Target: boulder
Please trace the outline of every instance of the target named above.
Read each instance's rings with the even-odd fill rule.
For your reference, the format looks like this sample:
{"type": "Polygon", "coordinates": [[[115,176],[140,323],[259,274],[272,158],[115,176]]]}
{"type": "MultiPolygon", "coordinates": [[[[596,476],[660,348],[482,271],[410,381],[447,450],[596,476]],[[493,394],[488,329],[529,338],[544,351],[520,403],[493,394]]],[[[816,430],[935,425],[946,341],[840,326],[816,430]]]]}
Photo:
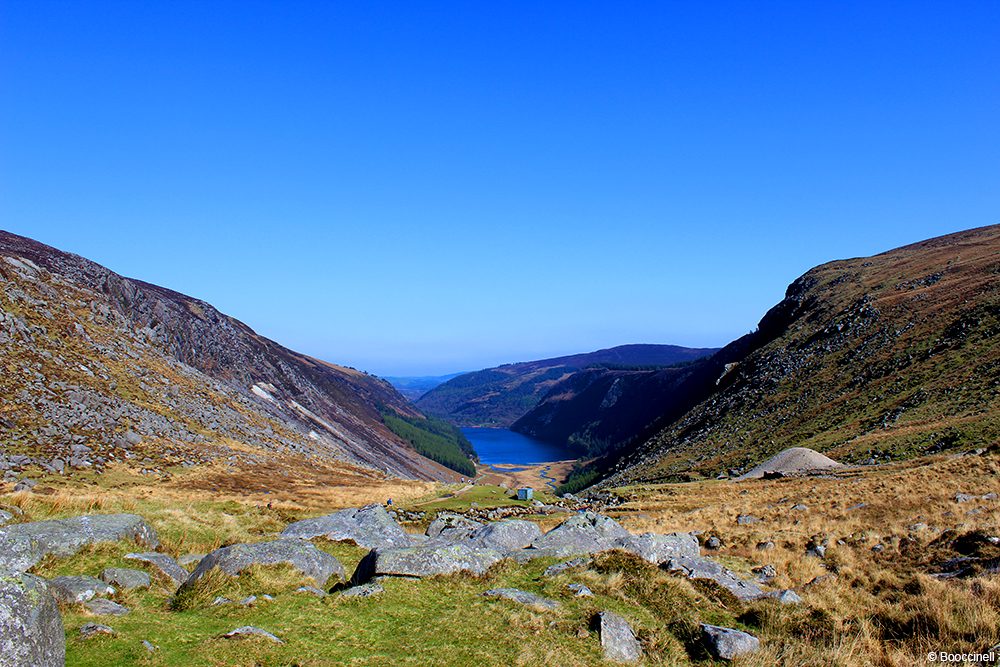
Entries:
{"type": "Polygon", "coordinates": [[[566,556],[591,554],[615,548],[630,540],[634,537],[619,524],[612,519],[593,512],[583,512],[572,517],[531,543],[531,548],[545,555],[557,555],[566,556]]]}
{"type": "Polygon", "coordinates": [[[520,520],[507,520],[484,525],[475,531],[468,539],[468,545],[478,548],[492,549],[499,552],[504,553],[522,549],[529,546],[535,540],[542,536],[542,532],[535,522],[520,520]]]}
{"type": "Polygon", "coordinates": [[[698,558],[681,557],[668,560],[663,566],[666,570],[682,574],[691,579],[710,579],[728,590],[741,600],[755,600],[765,596],[765,592],[754,583],[740,578],[723,566],[707,558],[698,558]]]}
{"type": "Polygon", "coordinates": [[[566,587],[574,593],[575,597],[593,597],[593,592],[585,585],[581,583],[571,583],[566,587]]]}
{"type": "Polygon", "coordinates": [[[95,598],[85,603],[84,605],[90,613],[97,615],[108,615],[119,616],[127,614],[131,611],[128,608],[105,598],[95,598]]]}
{"type": "Polygon", "coordinates": [[[84,546],[102,542],[113,542],[125,539],[131,539],[155,549],[159,543],[156,532],[142,517],[131,514],[111,514],[109,515],[90,515],[61,519],[18,524],[5,527],[3,531],[14,538],[26,538],[34,543],[37,560],[48,554],[59,556],[72,556],[84,546]]]}
{"type": "Polygon", "coordinates": [[[374,582],[369,582],[369,583],[356,586],[344,590],[341,594],[342,597],[370,597],[384,592],[384,589],[382,585],[374,582]]]}
{"type": "Polygon", "coordinates": [[[700,549],[697,537],[690,533],[673,533],[665,535],[649,533],[636,536],[630,536],[620,541],[618,547],[639,556],[654,565],[659,565],[672,558],[682,557],[695,558],[700,557],[700,549]]]}
{"type": "Polygon", "coordinates": [[[481,523],[457,514],[447,513],[440,513],[428,527],[425,535],[432,540],[445,543],[465,540],[469,538],[485,524],[481,523]]]}
{"type": "Polygon", "coordinates": [[[25,572],[39,562],[44,554],[43,549],[34,538],[28,535],[12,534],[8,528],[0,528],[0,574],[25,572]]]}
{"type": "Polygon", "coordinates": [[[139,588],[149,588],[152,583],[148,574],[140,570],[125,568],[106,568],[101,574],[99,578],[103,581],[124,590],[139,588]]]}
{"type": "Polygon", "coordinates": [[[492,565],[503,559],[503,555],[491,549],[478,549],[461,543],[448,545],[432,545],[404,548],[382,549],[374,549],[365,556],[358,565],[351,580],[354,585],[365,583],[375,576],[395,576],[424,577],[462,572],[470,572],[477,575],[485,573],[492,565]]]}
{"type": "Polygon", "coordinates": [[[162,574],[167,578],[172,581],[175,586],[179,586],[185,582],[189,575],[188,571],[181,567],[173,558],[166,554],[157,552],[148,552],[144,553],[129,553],[124,556],[125,559],[135,560],[152,565],[162,574]]]}
{"type": "Polygon", "coordinates": [[[549,566],[543,573],[543,577],[550,577],[559,575],[568,570],[580,567],[585,567],[591,563],[591,558],[587,557],[580,557],[549,566]]]}
{"type": "Polygon", "coordinates": [[[307,540],[316,537],[323,537],[336,541],[352,541],[359,546],[370,549],[377,548],[407,547],[411,545],[410,538],[381,505],[375,504],[358,509],[348,509],[325,516],[295,522],[286,527],[280,537],[286,539],[294,538],[307,540]]]}
{"type": "Polygon", "coordinates": [[[482,594],[486,597],[493,597],[505,599],[513,601],[523,605],[536,607],[550,611],[558,609],[559,605],[553,600],[546,598],[515,588],[498,588],[487,590],[482,594]]]}
{"type": "Polygon", "coordinates": [[[113,595],[117,591],[114,587],[96,578],[88,576],[61,576],[50,580],[49,585],[53,594],[58,601],[68,604],[84,603],[100,595],[113,595]]]}
{"type": "Polygon", "coordinates": [[[39,577],[19,572],[15,572],[0,576],[0,667],[62,667],[65,663],[65,639],[64,630],[57,603],[45,581],[39,577]]]}
{"type": "Polygon", "coordinates": [[[80,634],[83,639],[88,639],[98,635],[105,635],[112,636],[116,634],[114,630],[109,626],[101,624],[91,623],[87,623],[80,627],[80,634]]]}
{"type": "Polygon", "coordinates": [[[782,604],[801,604],[803,601],[799,595],[790,589],[779,591],[767,592],[766,597],[774,599],[778,601],[782,604]]]}
{"type": "Polygon", "coordinates": [[[273,634],[260,628],[252,626],[242,626],[223,634],[222,637],[228,639],[251,638],[262,638],[281,645],[285,642],[273,634]]]}
{"type": "Polygon", "coordinates": [[[638,662],[642,655],[642,648],[632,628],[624,618],[610,611],[602,611],[597,616],[597,624],[604,658],[610,662],[629,663],[638,662]]]}
{"type": "Polygon", "coordinates": [[[317,586],[323,587],[332,575],[343,581],[344,569],[340,562],[332,556],[320,550],[310,543],[300,539],[283,539],[274,541],[248,544],[238,544],[218,549],[204,558],[181,586],[181,590],[189,588],[195,584],[211,570],[218,569],[233,577],[254,565],[268,565],[288,564],[314,580],[317,586]]]}
{"type": "Polygon", "coordinates": [[[704,644],[709,653],[716,659],[727,660],[732,660],[738,656],[757,651],[760,647],[760,642],[758,638],[745,632],[724,627],[702,624],[701,626],[704,644]]]}

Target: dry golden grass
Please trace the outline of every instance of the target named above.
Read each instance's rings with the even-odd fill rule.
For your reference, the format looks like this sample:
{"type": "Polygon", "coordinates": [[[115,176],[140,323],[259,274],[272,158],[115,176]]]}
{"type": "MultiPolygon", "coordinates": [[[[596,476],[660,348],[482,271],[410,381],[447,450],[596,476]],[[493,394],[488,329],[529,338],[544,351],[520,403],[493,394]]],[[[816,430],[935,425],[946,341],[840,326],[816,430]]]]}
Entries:
{"type": "Polygon", "coordinates": [[[981,652],[1000,642],[1000,584],[995,575],[946,580],[931,576],[940,561],[960,554],[943,551],[933,542],[946,530],[1000,535],[1000,501],[980,499],[987,493],[1000,493],[1000,460],[989,456],[939,456],[860,471],[847,471],[828,477],[639,486],[621,490],[630,500],[619,514],[622,521],[630,530],[662,532],[701,530],[724,541],[716,556],[735,569],[770,564],[778,571],[773,587],[798,589],[811,611],[830,626],[817,636],[791,622],[793,612],[784,608],[750,615],[765,642],[765,650],[741,665],[831,665],[900,667],[923,663],[929,651],[981,652]],[[825,560],[805,555],[806,545],[815,538],[829,541],[825,560]],[[737,525],[738,514],[751,514],[762,519],[758,524],[737,525]],[[953,499],[957,492],[978,496],[974,501],[959,504],[953,499]],[[771,540],[776,548],[760,551],[757,544],[771,540]],[[806,585],[821,575],[832,575],[813,586],[806,585]],[[877,543],[885,548],[880,554],[871,550],[877,543]],[[809,509],[792,510],[799,502],[809,509]]]}

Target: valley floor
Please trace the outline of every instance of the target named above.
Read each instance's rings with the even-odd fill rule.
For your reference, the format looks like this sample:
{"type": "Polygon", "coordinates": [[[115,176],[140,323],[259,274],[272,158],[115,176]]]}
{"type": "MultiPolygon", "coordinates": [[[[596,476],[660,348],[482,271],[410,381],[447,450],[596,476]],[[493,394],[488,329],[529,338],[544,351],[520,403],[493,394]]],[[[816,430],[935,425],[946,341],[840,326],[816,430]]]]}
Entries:
{"type": "MultiPolygon", "coordinates": [[[[610,609],[629,619],[646,649],[645,665],[712,664],[690,639],[698,621],[736,627],[761,637],[762,651],[736,660],[738,665],[827,665],[900,667],[924,663],[929,651],[981,652],[1000,642],[1000,549],[993,538],[1000,534],[1000,456],[985,455],[941,456],[817,477],[639,486],[616,490],[624,503],[603,509],[633,532],[702,531],[703,552],[749,579],[766,566],[774,568],[767,589],[793,589],[804,599],[801,605],[782,605],[772,600],[743,602],[700,580],[682,579],[626,555],[599,556],[590,567],[553,577],[540,576],[556,559],[540,559],[521,566],[506,560],[481,577],[462,575],[384,582],[385,592],[373,598],[315,597],[294,592],[303,582],[285,572],[252,571],[205,593],[232,598],[268,593],[276,599],[247,607],[199,605],[172,611],[169,591],[161,580],[148,591],[121,593],[119,601],[134,611],[120,618],[93,617],[76,605],[63,607],[69,665],[504,665],[600,665],[601,644],[590,623],[597,610],[610,609]],[[542,611],[482,596],[483,590],[513,586],[560,601],[558,611],[542,611]],[[286,642],[221,640],[220,634],[242,625],[260,626],[286,642]],[[80,639],[80,626],[94,621],[115,627],[115,636],[80,639]],[[584,583],[595,595],[576,599],[565,590],[569,582],[584,583]],[[808,546],[826,548],[823,557],[807,554],[808,546]],[[158,648],[152,653],[142,646],[145,639],[158,648]]],[[[129,512],[143,515],[159,532],[163,550],[174,556],[207,552],[222,545],[273,539],[290,521],[391,498],[402,517],[424,515],[403,525],[409,532],[422,532],[435,513],[517,505],[488,473],[478,484],[445,486],[370,477],[365,471],[288,461],[287,465],[237,471],[212,467],[170,470],[157,477],[117,467],[101,476],[40,476],[33,492],[11,493],[12,484],[1,486],[0,505],[22,512],[26,521],[93,513],[129,512]]],[[[67,559],[47,558],[33,570],[39,575],[96,574],[106,566],[133,567],[121,557],[136,545],[123,542],[89,548],[67,559]]],[[[339,558],[349,573],[365,553],[361,548],[316,538],[314,544],[339,558]]],[[[539,469],[498,474],[508,486],[538,485],[539,469]]],[[[533,516],[547,529],[563,518],[533,516]]]]}

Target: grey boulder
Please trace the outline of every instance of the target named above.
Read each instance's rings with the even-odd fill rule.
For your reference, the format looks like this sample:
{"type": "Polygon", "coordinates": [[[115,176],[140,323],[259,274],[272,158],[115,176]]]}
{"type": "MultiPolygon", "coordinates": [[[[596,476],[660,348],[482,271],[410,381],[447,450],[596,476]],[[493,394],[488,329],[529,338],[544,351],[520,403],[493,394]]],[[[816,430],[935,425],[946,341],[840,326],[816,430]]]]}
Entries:
{"type": "Polygon", "coordinates": [[[13,573],[0,577],[0,667],[62,667],[65,663],[65,635],[57,603],[45,581],[37,576],[20,573],[13,573]]]}
{"type": "Polygon", "coordinates": [[[523,605],[536,607],[547,610],[555,610],[559,607],[558,603],[550,599],[539,596],[535,594],[514,588],[498,588],[487,590],[482,594],[486,597],[492,597],[505,599],[513,601],[523,605]]]}
{"type": "Polygon", "coordinates": [[[610,662],[629,663],[638,662],[642,655],[642,648],[632,628],[624,618],[610,611],[602,611],[597,616],[597,624],[604,658],[610,662]]]}
{"type": "Polygon", "coordinates": [[[428,527],[426,531],[426,536],[436,542],[441,542],[445,543],[465,540],[471,538],[484,524],[457,514],[447,513],[440,513],[428,527]]]}
{"type": "Polygon", "coordinates": [[[121,589],[149,588],[151,584],[150,576],[147,573],[140,570],[125,568],[107,568],[100,574],[100,579],[105,582],[121,589]]]}
{"type": "Polygon", "coordinates": [[[702,624],[701,626],[705,647],[714,658],[724,660],[732,660],[739,656],[757,651],[760,647],[760,642],[758,638],[745,632],[724,627],[702,624]]]}
{"type": "Polygon", "coordinates": [[[545,555],[571,556],[576,555],[585,555],[616,548],[634,537],[614,520],[593,512],[584,512],[570,518],[532,542],[531,548],[545,555]]]}
{"type": "Polygon", "coordinates": [[[148,552],[144,553],[129,553],[124,556],[125,559],[134,560],[152,565],[162,574],[167,578],[172,581],[175,586],[179,586],[186,581],[189,575],[188,571],[181,567],[173,558],[166,554],[158,552],[148,552]]]}
{"type": "Polygon", "coordinates": [[[585,567],[591,563],[591,558],[587,557],[579,557],[573,559],[552,565],[546,568],[542,575],[545,577],[553,577],[575,568],[585,567]]]}
{"type": "Polygon", "coordinates": [[[477,575],[485,573],[492,565],[503,559],[503,555],[491,549],[479,549],[461,543],[448,545],[434,545],[389,549],[373,549],[359,563],[351,580],[354,585],[364,583],[376,576],[393,576],[424,577],[462,572],[470,572],[477,575]]]}
{"type": "Polygon", "coordinates": [[[112,595],[117,591],[114,587],[98,579],[88,576],[60,576],[49,581],[50,588],[57,601],[68,604],[83,603],[101,595],[112,595]]]}
{"type": "Polygon", "coordinates": [[[100,635],[107,635],[112,636],[116,634],[114,630],[109,626],[101,624],[91,623],[87,623],[80,627],[80,634],[83,639],[88,639],[100,635]]]}
{"type": "Polygon", "coordinates": [[[3,529],[6,534],[15,538],[26,538],[33,541],[38,559],[47,554],[59,556],[71,556],[84,546],[102,542],[113,542],[125,539],[131,539],[155,549],[159,544],[157,533],[142,517],[131,514],[112,514],[108,515],[88,515],[69,518],[28,523],[16,524],[3,529]]]}
{"type": "Polygon", "coordinates": [[[7,573],[14,574],[25,572],[39,562],[44,554],[42,548],[35,539],[27,535],[13,534],[7,529],[0,528],[0,576],[7,573]]]}
{"type": "Polygon", "coordinates": [[[411,545],[411,540],[405,531],[398,525],[381,505],[374,504],[358,509],[348,509],[325,516],[308,519],[292,523],[285,528],[280,537],[284,539],[294,538],[307,540],[316,537],[323,537],[336,541],[352,541],[359,546],[370,549],[376,548],[406,547],[411,545]]]}
{"type": "Polygon", "coordinates": [[[228,639],[251,638],[262,638],[281,645],[285,642],[273,634],[260,628],[252,626],[242,626],[223,634],[222,637],[228,639]]]}
{"type": "Polygon", "coordinates": [[[659,565],[674,557],[696,558],[700,556],[700,547],[696,536],[689,533],[673,533],[665,535],[649,533],[636,536],[630,536],[620,541],[619,547],[641,557],[648,562],[655,565],[659,565]]]}
{"type": "Polygon", "coordinates": [[[322,587],[333,576],[343,580],[345,572],[342,565],[336,558],[320,550],[310,543],[299,539],[283,539],[274,541],[248,544],[238,544],[218,549],[202,559],[196,568],[182,585],[181,590],[189,589],[211,570],[218,569],[229,575],[234,576],[254,565],[269,566],[283,564],[288,564],[314,580],[316,585],[322,587]]]}
{"type": "Polygon", "coordinates": [[[84,605],[90,613],[97,615],[108,615],[119,616],[128,614],[130,610],[126,607],[105,598],[95,598],[85,603],[84,605]]]}
{"type": "Polygon", "coordinates": [[[536,523],[522,520],[510,520],[486,524],[475,531],[468,539],[468,545],[478,548],[492,549],[502,553],[523,549],[542,536],[542,532],[536,523]]]}
{"type": "Polygon", "coordinates": [[[734,594],[739,600],[755,600],[766,596],[765,592],[753,582],[742,579],[720,564],[706,558],[698,558],[681,557],[668,560],[663,566],[666,570],[682,574],[691,579],[708,579],[714,581],[734,594]]]}
{"type": "Polygon", "coordinates": [[[370,582],[362,585],[352,587],[345,590],[341,593],[341,596],[351,598],[355,597],[360,598],[370,597],[384,592],[384,589],[382,585],[374,582],[370,582]]]}

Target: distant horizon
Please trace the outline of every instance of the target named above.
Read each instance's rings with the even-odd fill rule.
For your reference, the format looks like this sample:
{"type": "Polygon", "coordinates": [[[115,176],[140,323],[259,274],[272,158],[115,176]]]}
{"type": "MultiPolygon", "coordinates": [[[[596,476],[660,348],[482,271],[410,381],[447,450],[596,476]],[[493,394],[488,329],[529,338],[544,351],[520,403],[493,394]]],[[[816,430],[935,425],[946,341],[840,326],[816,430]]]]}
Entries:
{"type": "Polygon", "coordinates": [[[694,347],[721,347],[755,327],[790,282],[814,266],[1000,221],[1000,88],[999,3],[973,0],[959,5],[850,3],[464,3],[419,4],[151,2],[7,3],[0,28],[0,223],[7,229],[103,264],[116,272],[200,298],[293,350],[383,376],[438,375],[647,341],[694,347]]]}

